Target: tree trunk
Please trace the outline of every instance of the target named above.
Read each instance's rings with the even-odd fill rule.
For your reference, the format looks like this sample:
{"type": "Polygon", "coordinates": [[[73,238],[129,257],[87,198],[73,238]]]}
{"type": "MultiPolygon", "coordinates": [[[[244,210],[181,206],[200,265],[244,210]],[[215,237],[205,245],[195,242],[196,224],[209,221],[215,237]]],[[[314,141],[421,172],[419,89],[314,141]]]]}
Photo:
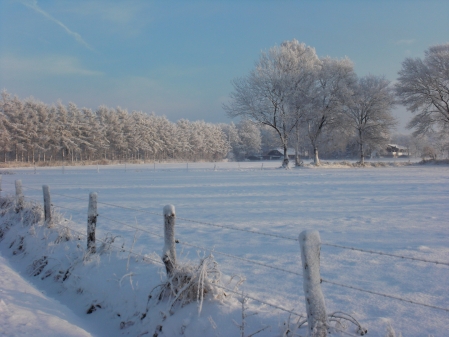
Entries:
{"type": "Polygon", "coordinates": [[[364,165],[365,163],[364,156],[365,158],[364,154],[363,143],[360,143],[360,161],[361,165],[364,165]]]}
{"type": "Polygon", "coordinates": [[[321,165],[320,164],[320,162],[318,154],[318,149],[315,145],[314,148],[314,164],[317,166],[321,165]]]}
{"type": "Polygon", "coordinates": [[[299,152],[299,127],[297,123],[296,128],[296,136],[295,153],[295,166],[301,166],[301,164],[299,152]]]}
{"type": "Polygon", "coordinates": [[[283,168],[288,168],[289,166],[289,161],[287,148],[287,144],[285,143],[283,144],[284,152],[284,157],[282,165],[283,168]]]}
{"type": "Polygon", "coordinates": [[[359,137],[360,143],[359,141],[360,149],[360,164],[363,165],[365,164],[365,160],[363,141],[363,136],[362,131],[359,131],[359,137]]]}

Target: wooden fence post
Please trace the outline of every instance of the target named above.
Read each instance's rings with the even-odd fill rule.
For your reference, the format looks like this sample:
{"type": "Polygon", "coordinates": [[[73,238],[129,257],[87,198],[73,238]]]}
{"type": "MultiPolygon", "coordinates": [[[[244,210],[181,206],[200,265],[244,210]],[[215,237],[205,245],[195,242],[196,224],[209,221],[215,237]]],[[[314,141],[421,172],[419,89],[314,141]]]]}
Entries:
{"type": "Polygon", "coordinates": [[[1,198],[1,193],[2,189],[1,186],[2,180],[2,176],[0,173],[0,196],[1,198]]]}
{"type": "Polygon", "coordinates": [[[15,182],[16,200],[16,211],[17,213],[23,209],[23,205],[24,197],[22,191],[22,181],[20,180],[16,180],[15,182]]]}
{"type": "Polygon", "coordinates": [[[95,236],[96,225],[98,213],[97,212],[97,193],[92,191],[89,195],[88,217],[87,226],[87,247],[88,253],[92,254],[96,253],[95,236]]]}
{"type": "Polygon", "coordinates": [[[299,237],[299,241],[301,249],[301,255],[303,270],[303,285],[306,304],[307,316],[308,322],[309,336],[318,337],[323,337],[327,336],[328,321],[326,311],[324,297],[321,289],[320,264],[320,254],[321,242],[319,232],[307,230],[300,233],[299,237]]]}
{"type": "Polygon", "coordinates": [[[48,227],[51,227],[52,223],[51,206],[51,201],[49,187],[48,185],[43,185],[42,187],[43,191],[44,209],[44,217],[48,227]]]}
{"type": "Polygon", "coordinates": [[[164,234],[165,242],[163,250],[162,259],[165,265],[168,276],[171,276],[176,266],[176,258],[175,235],[175,217],[176,219],[175,211],[175,207],[172,205],[167,205],[163,208],[164,220],[164,234]]]}

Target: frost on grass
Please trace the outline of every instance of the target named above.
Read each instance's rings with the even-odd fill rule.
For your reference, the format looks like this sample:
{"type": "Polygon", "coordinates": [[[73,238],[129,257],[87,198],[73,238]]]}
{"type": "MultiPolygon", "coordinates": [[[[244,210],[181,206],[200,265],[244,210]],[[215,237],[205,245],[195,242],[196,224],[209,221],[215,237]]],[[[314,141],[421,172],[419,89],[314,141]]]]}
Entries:
{"type": "Polygon", "coordinates": [[[167,275],[167,280],[163,283],[155,287],[151,292],[149,298],[149,305],[154,298],[157,304],[164,299],[168,301],[169,314],[173,314],[177,305],[182,307],[196,300],[198,308],[198,314],[201,313],[203,302],[206,296],[216,299],[222,299],[225,294],[223,290],[221,281],[222,275],[212,254],[209,255],[201,257],[198,265],[189,262],[176,265],[171,275],[167,275]]]}

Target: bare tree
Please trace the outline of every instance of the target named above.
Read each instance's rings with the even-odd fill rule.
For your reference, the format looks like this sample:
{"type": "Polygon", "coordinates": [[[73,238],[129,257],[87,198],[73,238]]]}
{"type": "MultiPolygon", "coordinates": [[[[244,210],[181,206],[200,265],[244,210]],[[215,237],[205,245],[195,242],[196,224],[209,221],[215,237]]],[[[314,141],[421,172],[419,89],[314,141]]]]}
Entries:
{"type": "Polygon", "coordinates": [[[360,158],[360,163],[364,165],[365,155],[365,146],[378,147],[385,145],[389,141],[390,131],[398,124],[390,112],[394,104],[394,96],[389,86],[389,81],[383,77],[368,75],[357,80],[354,85],[352,97],[346,101],[344,112],[345,112],[347,124],[356,132],[360,158]]]}
{"type": "Polygon", "coordinates": [[[246,77],[235,79],[232,83],[235,91],[230,94],[231,101],[229,105],[223,105],[224,109],[230,117],[242,117],[273,128],[279,136],[284,152],[284,167],[288,167],[288,157],[287,152],[289,133],[295,125],[295,120],[290,112],[292,99],[296,89],[301,79],[297,72],[298,63],[302,56],[309,55],[316,58],[314,49],[294,41],[285,42],[279,47],[273,47],[267,52],[262,52],[254,70],[246,77]]]}
{"type": "Polygon", "coordinates": [[[426,50],[424,59],[416,58],[406,58],[402,64],[402,68],[399,72],[399,76],[398,81],[395,86],[396,93],[401,103],[406,106],[409,111],[416,114],[408,124],[408,129],[414,129],[414,135],[424,134],[433,131],[435,126],[441,131],[446,131],[449,126],[449,43],[447,44],[433,46],[426,50]]]}

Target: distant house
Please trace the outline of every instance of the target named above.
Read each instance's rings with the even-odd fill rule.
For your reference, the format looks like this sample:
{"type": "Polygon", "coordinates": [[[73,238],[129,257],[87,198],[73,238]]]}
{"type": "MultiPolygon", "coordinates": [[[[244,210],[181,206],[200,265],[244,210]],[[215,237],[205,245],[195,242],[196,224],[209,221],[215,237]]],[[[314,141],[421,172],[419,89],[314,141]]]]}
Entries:
{"type": "Polygon", "coordinates": [[[399,145],[393,144],[388,144],[386,149],[387,153],[388,156],[397,157],[409,156],[408,155],[408,148],[399,145]]]}
{"type": "MultiPolygon", "coordinates": [[[[278,148],[276,149],[270,150],[267,154],[263,156],[263,159],[269,160],[273,160],[282,159],[284,156],[284,151],[282,148],[278,148]]],[[[295,158],[295,149],[291,148],[287,148],[287,154],[290,160],[295,158]]]]}

